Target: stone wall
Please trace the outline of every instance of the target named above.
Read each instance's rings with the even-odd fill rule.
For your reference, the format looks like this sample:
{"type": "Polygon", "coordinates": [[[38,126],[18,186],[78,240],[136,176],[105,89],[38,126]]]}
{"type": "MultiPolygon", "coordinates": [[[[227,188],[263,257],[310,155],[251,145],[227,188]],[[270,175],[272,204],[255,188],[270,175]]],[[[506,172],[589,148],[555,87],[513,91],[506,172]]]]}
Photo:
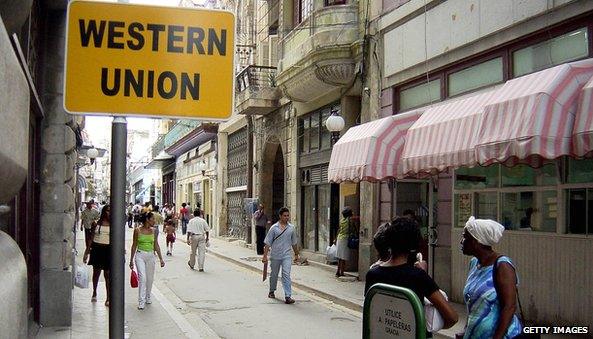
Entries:
{"type": "Polygon", "coordinates": [[[72,251],[74,239],[72,229],[74,224],[76,180],[75,163],[77,157],[75,132],[76,124],[72,117],[63,110],[63,82],[66,18],[65,11],[58,10],[47,13],[47,21],[43,38],[46,43],[41,94],[46,114],[43,122],[41,168],[41,199],[40,250],[41,254],[40,271],[40,324],[44,326],[71,326],[72,292],[72,251]]]}

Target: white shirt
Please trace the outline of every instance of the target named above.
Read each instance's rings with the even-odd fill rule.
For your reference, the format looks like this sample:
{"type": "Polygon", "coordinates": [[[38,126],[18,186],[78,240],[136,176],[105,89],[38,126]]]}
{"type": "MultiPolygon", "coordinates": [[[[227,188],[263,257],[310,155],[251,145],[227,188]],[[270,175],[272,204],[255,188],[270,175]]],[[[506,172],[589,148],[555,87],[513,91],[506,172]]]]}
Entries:
{"type": "Polygon", "coordinates": [[[200,217],[195,217],[191,219],[190,219],[187,226],[187,232],[190,232],[196,235],[202,235],[210,231],[210,227],[206,221],[206,220],[200,217]]]}

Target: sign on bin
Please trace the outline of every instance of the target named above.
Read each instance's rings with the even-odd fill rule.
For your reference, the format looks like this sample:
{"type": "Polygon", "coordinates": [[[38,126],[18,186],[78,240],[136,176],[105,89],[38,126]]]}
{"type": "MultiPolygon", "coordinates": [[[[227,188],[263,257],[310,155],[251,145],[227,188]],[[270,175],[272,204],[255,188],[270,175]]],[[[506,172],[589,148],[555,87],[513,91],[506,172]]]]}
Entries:
{"type": "Polygon", "coordinates": [[[363,319],[363,338],[395,338],[426,339],[426,332],[423,307],[418,298],[413,291],[405,288],[383,284],[375,284],[369,290],[365,297],[363,319]]]}

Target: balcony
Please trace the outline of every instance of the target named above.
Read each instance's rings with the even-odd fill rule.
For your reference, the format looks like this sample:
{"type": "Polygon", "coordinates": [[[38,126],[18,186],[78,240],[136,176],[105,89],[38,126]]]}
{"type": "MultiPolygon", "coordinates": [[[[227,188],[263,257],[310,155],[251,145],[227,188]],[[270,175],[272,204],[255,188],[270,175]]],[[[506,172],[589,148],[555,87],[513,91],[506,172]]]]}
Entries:
{"type": "Polygon", "coordinates": [[[342,5],[327,6],[313,12],[310,16],[291,31],[281,42],[282,58],[280,64],[277,82],[285,96],[295,101],[304,102],[310,102],[337,89],[350,87],[355,78],[356,63],[361,60],[362,50],[362,40],[360,36],[358,17],[358,4],[342,5]]]}
{"type": "Polygon", "coordinates": [[[265,115],[273,111],[279,107],[279,90],[276,84],[276,67],[271,67],[250,65],[241,71],[236,77],[236,97],[235,102],[238,113],[248,115],[265,115]]]}

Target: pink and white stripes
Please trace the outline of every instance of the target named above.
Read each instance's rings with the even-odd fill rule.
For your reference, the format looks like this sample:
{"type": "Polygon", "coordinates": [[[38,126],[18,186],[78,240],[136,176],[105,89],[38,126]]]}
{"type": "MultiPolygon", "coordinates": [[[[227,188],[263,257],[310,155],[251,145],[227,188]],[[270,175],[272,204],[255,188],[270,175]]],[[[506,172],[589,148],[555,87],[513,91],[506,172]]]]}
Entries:
{"type": "Polygon", "coordinates": [[[391,178],[400,177],[402,173],[400,163],[400,159],[408,129],[421,115],[422,111],[413,111],[376,120],[350,128],[333,147],[328,170],[328,181],[337,183],[347,181],[355,182],[364,181],[376,181],[391,178]]]}
{"type": "Polygon", "coordinates": [[[591,156],[593,152],[593,77],[583,88],[579,101],[577,112],[575,119],[574,128],[572,133],[573,143],[573,154],[577,157],[591,156]]]}
{"type": "Polygon", "coordinates": [[[571,154],[571,142],[578,95],[585,84],[593,75],[593,59],[588,59],[558,66],[508,81],[496,91],[492,101],[485,106],[481,121],[476,149],[477,162],[481,165],[489,165],[493,163],[503,163],[510,165],[525,163],[536,166],[546,159],[554,159],[571,154]]]}
{"type": "Polygon", "coordinates": [[[475,154],[475,147],[477,143],[478,133],[484,106],[489,103],[495,92],[491,90],[456,100],[448,101],[428,109],[409,130],[407,140],[402,157],[403,171],[406,175],[421,176],[433,174],[443,171],[449,167],[468,166],[474,166],[477,162],[475,154]]]}

